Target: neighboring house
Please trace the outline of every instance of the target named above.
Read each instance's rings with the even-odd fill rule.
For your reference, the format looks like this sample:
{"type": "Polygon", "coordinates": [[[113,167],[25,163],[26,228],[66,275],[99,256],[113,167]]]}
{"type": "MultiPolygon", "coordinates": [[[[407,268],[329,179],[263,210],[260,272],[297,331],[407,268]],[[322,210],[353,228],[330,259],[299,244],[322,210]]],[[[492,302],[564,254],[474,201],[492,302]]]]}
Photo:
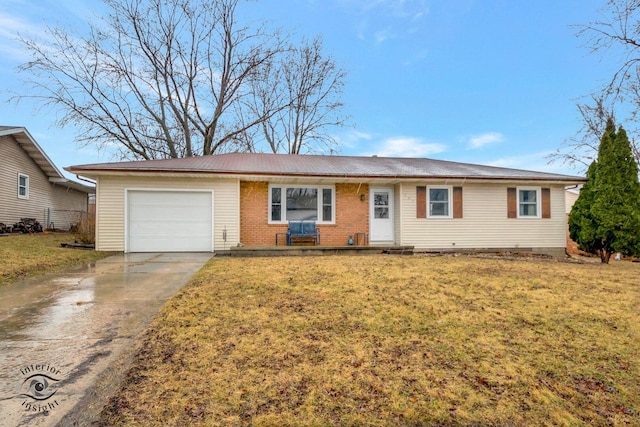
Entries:
{"type": "Polygon", "coordinates": [[[66,179],[44,152],[25,128],[0,126],[0,221],[10,226],[24,218],[34,218],[45,228],[52,226],[62,229],[67,229],[79,220],[82,213],[86,214],[88,205],[88,195],[95,192],[95,188],[66,179]]]}
{"type": "Polygon", "coordinates": [[[322,246],[344,246],[355,233],[367,233],[369,245],[411,245],[418,251],[487,250],[517,250],[564,255],[566,240],[565,187],[586,181],[580,177],[424,159],[234,153],[191,158],[82,165],[66,168],[70,172],[96,180],[96,246],[98,250],[134,252],[165,251],[217,251],[242,243],[246,246],[273,246],[276,234],[286,232],[288,220],[299,219],[315,220],[320,231],[322,246]]]}
{"type": "Polygon", "coordinates": [[[577,200],[580,194],[580,190],[582,189],[582,184],[578,185],[574,185],[566,188],[565,197],[565,211],[567,215],[569,215],[574,204],[577,200]]]}
{"type": "Polygon", "coordinates": [[[577,243],[570,238],[568,223],[568,218],[572,208],[574,204],[577,200],[580,194],[583,184],[566,187],[565,192],[565,210],[567,217],[567,229],[566,234],[567,244],[566,251],[568,254],[579,255],[584,255],[585,253],[578,249],[577,243]]]}

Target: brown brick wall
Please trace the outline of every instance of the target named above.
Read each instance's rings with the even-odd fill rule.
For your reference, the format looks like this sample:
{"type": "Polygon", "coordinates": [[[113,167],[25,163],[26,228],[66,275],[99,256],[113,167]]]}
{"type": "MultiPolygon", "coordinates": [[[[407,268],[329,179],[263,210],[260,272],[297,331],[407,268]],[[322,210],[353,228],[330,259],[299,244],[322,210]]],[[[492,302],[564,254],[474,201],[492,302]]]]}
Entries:
{"type": "Polygon", "coordinates": [[[353,236],[357,232],[369,232],[369,199],[368,195],[369,191],[368,185],[350,184],[336,184],[336,218],[335,225],[331,225],[321,226],[321,240],[323,245],[334,246],[342,246],[347,244],[349,236],[353,236]],[[359,200],[361,194],[365,195],[364,201],[359,200]]]}
{"type": "MultiPolygon", "coordinates": [[[[341,246],[347,244],[349,236],[353,236],[355,232],[368,232],[369,227],[368,208],[368,185],[348,184],[336,184],[336,223],[332,225],[319,225],[322,246],[341,246]],[[364,202],[359,198],[364,194],[364,202]]],[[[269,207],[268,202],[268,182],[244,182],[240,182],[240,241],[247,246],[271,246],[275,244],[275,236],[277,232],[287,233],[287,224],[268,224],[269,207]]],[[[284,236],[279,239],[279,244],[285,244],[284,236]]]]}
{"type": "Polygon", "coordinates": [[[566,236],[567,242],[566,249],[566,253],[573,255],[587,255],[587,253],[578,249],[578,247],[577,243],[570,238],[569,228],[568,223],[568,214],[567,216],[567,221],[566,236]]]}
{"type": "Polygon", "coordinates": [[[275,244],[275,232],[286,232],[288,226],[284,225],[272,225],[268,224],[268,182],[249,182],[241,181],[240,186],[240,242],[247,246],[270,246],[275,244]]]}

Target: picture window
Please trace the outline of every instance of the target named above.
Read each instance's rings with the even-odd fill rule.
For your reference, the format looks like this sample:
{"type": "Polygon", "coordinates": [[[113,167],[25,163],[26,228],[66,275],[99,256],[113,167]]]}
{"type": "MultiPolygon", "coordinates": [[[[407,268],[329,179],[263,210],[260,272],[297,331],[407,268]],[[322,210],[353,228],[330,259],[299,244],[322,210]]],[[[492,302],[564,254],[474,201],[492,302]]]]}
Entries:
{"type": "Polygon", "coordinates": [[[315,221],[321,223],[332,223],[334,216],[335,202],[335,189],[331,187],[293,186],[271,186],[269,194],[270,214],[269,223],[281,223],[289,221],[315,221]]]}

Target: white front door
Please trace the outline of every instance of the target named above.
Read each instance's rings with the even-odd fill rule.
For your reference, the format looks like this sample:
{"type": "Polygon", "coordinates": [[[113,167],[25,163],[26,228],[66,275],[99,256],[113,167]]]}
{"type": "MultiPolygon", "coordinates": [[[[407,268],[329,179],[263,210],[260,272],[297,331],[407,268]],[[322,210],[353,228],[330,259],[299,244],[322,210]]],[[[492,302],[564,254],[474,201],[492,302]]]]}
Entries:
{"type": "Polygon", "coordinates": [[[394,242],[393,198],[393,188],[370,188],[370,241],[373,242],[394,242]]]}

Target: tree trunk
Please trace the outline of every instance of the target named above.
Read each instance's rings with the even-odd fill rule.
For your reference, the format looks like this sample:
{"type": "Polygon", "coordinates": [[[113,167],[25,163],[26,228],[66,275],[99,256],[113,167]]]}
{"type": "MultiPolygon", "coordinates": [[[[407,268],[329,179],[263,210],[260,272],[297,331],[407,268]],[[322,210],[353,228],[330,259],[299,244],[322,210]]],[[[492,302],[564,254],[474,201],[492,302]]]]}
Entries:
{"type": "Polygon", "coordinates": [[[605,249],[602,249],[600,252],[601,263],[608,264],[609,264],[610,259],[613,252],[605,249]]]}

